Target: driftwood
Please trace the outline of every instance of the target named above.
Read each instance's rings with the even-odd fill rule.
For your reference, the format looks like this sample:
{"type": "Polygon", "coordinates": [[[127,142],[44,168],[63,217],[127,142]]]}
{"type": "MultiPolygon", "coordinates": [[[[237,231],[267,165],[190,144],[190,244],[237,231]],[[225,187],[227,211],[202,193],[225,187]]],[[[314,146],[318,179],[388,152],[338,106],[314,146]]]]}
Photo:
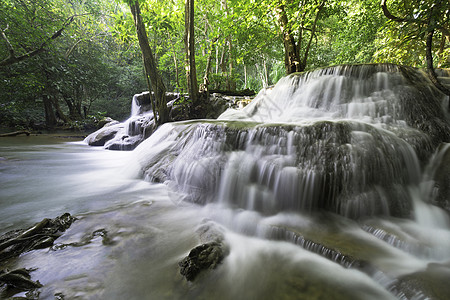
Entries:
{"type": "Polygon", "coordinates": [[[29,131],[21,130],[23,131],[17,131],[8,133],[0,134],[0,137],[11,137],[20,135],[24,134],[28,136],[31,134],[29,131]]]}

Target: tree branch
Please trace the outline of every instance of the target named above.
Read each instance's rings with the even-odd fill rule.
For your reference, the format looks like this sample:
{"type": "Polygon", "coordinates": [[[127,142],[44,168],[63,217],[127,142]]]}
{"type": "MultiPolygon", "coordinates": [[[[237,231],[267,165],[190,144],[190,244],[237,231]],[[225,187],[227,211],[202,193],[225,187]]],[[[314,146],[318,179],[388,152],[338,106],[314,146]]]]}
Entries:
{"type": "Polygon", "coordinates": [[[1,30],[1,37],[6,41],[8,50],[10,54],[10,56],[14,54],[14,50],[10,42],[5,33],[6,30],[8,30],[9,26],[8,24],[5,30],[1,30]]]}
{"type": "Polygon", "coordinates": [[[62,33],[73,21],[75,17],[81,15],[73,15],[67,19],[59,30],[55,32],[52,36],[48,38],[37,48],[22,55],[17,56],[13,47],[7,37],[4,30],[0,31],[2,38],[6,41],[9,52],[9,56],[5,59],[0,62],[0,66],[7,66],[24,60],[32,57],[44,51],[46,46],[53,40],[59,37],[62,33]]]}
{"type": "Polygon", "coordinates": [[[389,19],[393,21],[402,23],[407,21],[407,19],[405,18],[400,18],[395,16],[391,14],[387,7],[386,2],[386,0],[382,0],[381,3],[381,7],[384,15],[389,19]]]}
{"type": "Polygon", "coordinates": [[[313,25],[311,32],[311,35],[307,45],[303,59],[303,65],[306,69],[306,65],[309,52],[313,38],[314,37],[317,23],[322,10],[323,9],[325,5],[325,1],[324,1],[316,8],[318,9],[313,25]]]}

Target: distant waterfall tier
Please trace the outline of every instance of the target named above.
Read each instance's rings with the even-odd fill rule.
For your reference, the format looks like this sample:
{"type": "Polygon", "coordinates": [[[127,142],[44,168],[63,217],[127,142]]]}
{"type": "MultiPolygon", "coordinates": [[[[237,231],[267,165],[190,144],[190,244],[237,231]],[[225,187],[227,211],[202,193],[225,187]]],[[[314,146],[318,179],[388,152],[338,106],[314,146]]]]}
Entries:
{"type": "Polygon", "coordinates": [[[281,79],[273,89],[262,90],[256,99],[242,110],[228,110],[218,118],[222,120],[240,120],[281,123],[302,123],[320,120],[354,120],[379,126],[395,132],[395,128],[408,126],[422,131],[430,136],[434,141],[435,146],[443,140],[450,140],[449,125],[444,114],[444,107],[447,108],[446,99],[433,85],[423,71],[417,69],[389,64],[375,64],[371,65],[336,66],[302,74],[294,74],[281,79]]]}
{"type": "Polygon", "coordinates": [[[292,75],[283,79],[271,90],[263,91],[243,110],[227,110],[218,120],[182,122],[166,124],[136,149],[136,171],[150,181],[164,182],[183,195],[186,200],[202,204],[214,202],[228,206],[272,214],[282,211],[305,211],[326,210],[354,218],[373,215],[411,216],[413,203],[410,187],[419,185],[424,166],[440,143],[449,141],[450,127],[442,107],[445,100],[418,70],[392,65],[363,65],[348,67],[335,67],[309,73],[292,75]]]}

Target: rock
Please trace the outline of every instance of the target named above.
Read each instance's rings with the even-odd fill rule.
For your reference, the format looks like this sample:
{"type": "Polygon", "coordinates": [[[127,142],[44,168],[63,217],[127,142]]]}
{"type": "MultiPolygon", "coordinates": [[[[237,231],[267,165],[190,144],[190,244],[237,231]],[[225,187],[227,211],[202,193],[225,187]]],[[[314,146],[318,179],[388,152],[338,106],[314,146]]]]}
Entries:
{"type": "Polygon", "coordinates": [[[143,140],[142,135],[134,136],[129,137],[131,136],[124,135],[126,136],[120,136],[108,141],[104,144],[104,148],[110,150],[130,151],[136,148],[143,140]]]}
{"type": "Polygon", "coordinates": [[[106,142],[114,138],[119,131],[124,129],[125,124],[124,126],[123,122],[118,124],[113,125],[109,126],[106,126],[96,131],[85,138],[84,142],[91,146],[104,146],[106,142]]]}
{"type": "Polygon", "coordinates": [[[225,244],[223,230],[213,222],[207,220],[201,224],[197,230],[200,240],[203,244],[193,248],[185,258],[179,262],[180,274],[185,277],[189,281],[193,281],[203,270],[214,269],[218,266],[229,253],[229,247],[225,244]]]}
{"type": "Polygon", "coordinates": [[[34,269],[18,269],[11,271],[6,269],[0,271],[0,299],[39,299],[40,292],[37,290],[43,286],[39,281],[35,281],[31,280],[30,272],[34,269]],[[27,297],[14,297],[17,293],[21,293],[26,291],[25,296],[27,297]]]}
{"type": "Polygon", "coordinates": [[[4,261],[9,258],[16,257],[23,253],[33,250],[51,247],[56,239],[76,220],[76,218],[67,213],[53,219],[45,219],[31,227],[25,230],[24,229],[11,231],[6,233],[0,237],[0,262],[4,261]]]}
{"type": "Polygon", "coordinates": [[[109,117],[103,117],[98,123],[98,128],[107,127],[109,127],[113,125],[119,124],[120,122],[113,119],[109,117]]]}
{"type": "Polygon", "coordinates": [[[222,244],[214,242],[203,244],[196,247],[190,251],[189,255],[179,262],[180,270],[180,274],[184,276],[188,281],[193,281],[199,273],[203,270],[216,268],[218,264],[220,264],[225,256],[223,249],[222,244]]]}
{"type": "Polygon", "coordinates": [[[23,269],[18,269],[13,271],[5,270],[0,271],[0,283],[5,284],[9,286],[25,290],[43,287],[38,281],[32,281],[29,273],[33,270],[23,269]]]}
{"type": "Polygon", "coordinates": [[[109,237],[107,230],[103,228],[101,228],[88,235],[83,236],[79,242],[75,242],[66,244],[56,244],[51,247],[51,250],[56,251],[64,249],[68,247],[81,247],[89,244],[93,242],[96,238],[100,237],[102,240],[102,244],[105,246],[110,246],[115,244],[115,241],[109,237]]]}
{"type": "Polygon", "coordinates": [[[450,294],[450,288],[449,284],[450,276],[450,267],[447,263],[447,266],[433,263],[430,263],[425,270],[420,271],[403,276],[394,284],[395,289],[401,291],[406,299],[447,299],[450,294]]]}

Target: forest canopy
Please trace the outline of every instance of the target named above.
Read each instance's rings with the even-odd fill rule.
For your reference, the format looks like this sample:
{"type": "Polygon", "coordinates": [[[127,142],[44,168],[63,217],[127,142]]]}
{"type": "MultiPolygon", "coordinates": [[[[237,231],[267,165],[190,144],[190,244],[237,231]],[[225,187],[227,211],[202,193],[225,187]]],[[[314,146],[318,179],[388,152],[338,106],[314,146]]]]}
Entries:
{"type": "Polygon", "coordinates": [[[132,95],[149,89],[131,8],[138,6],[150,49],[166,91],[188,92],[186,43],[187,27],[192,26],[191,58],[195,65],[196,85],[204,88],[226,90],[258,90],[273,84],[288,73],[306,71],[319,67],[340,64],[391,62],[417,67],[427,67],[427,48],[431,53],[433,67],[450,68],[450,0],[403,1],[397,0],[354,0],[342,1],[320,0],[219,0],[141,0],[137,1],[77,0],[2,0],[0,6],[0,125],[14,127],[54,126],[63,124],[75,128],[82,127],[85,122],[106,115],[121,120],[127,117],[132,95]],[[192,22],[186,22],[186,4],[191,4],[192,22]]]}

